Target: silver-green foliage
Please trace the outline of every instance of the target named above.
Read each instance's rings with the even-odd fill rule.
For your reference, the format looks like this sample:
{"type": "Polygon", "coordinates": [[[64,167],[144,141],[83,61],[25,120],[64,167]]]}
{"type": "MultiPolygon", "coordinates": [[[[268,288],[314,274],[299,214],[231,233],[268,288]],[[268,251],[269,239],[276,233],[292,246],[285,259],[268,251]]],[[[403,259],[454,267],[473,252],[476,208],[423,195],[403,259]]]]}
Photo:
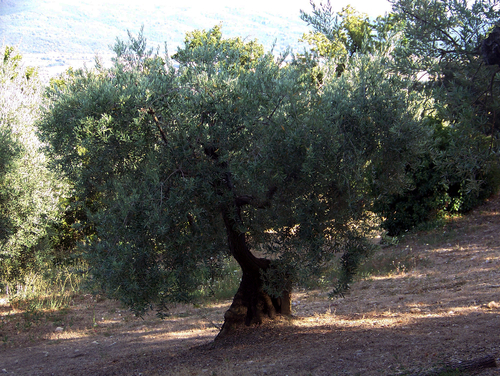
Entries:
{"type": "MultiPolygon", "coordinates": [[[[404,159],[420,150],[419,112],[418,101],[408,93],[406,82],[393,75],[387,75],[385,65],[389,56],[355,57],[350,61],[345,74],[338,78],[334,68],[324,67],[324,82],[321,87],[311,82],[307,64],[266,54],[254,42],[246,43],[239,39],[224,40],[218,29],[193,34],[176,55],[180,67],[174,68],[168,57],[149,54],[138,59],[115,59],[114,67],[75,72],[63,85],[51,87],[52,104],[40,125],[44,140],[50,143],[50,154],[75,185],[75,195],[86,207],[89,222],[95,231],[84,241],[94,277],[107,292],[121,299],[139,313],[155,302],[160,308],[169,301],[187,299],[228,257],[227,231],[245,234],[252,250],[271,257],[273,266],[263,274],[270,294],[279,295],[290,281],[296,282],[331,268],[332,263],[339,262],[344,272],[338,282],[341,290],[346,288],[360,260],[370,248],[363,239],[369,227],[366,216],[368,178],[376,168],[380,177],[394,186],[404,184],[404,159]]],[[[134,51],[133,38],[127,49],[120,43],[119,51],[134,51]]]]}

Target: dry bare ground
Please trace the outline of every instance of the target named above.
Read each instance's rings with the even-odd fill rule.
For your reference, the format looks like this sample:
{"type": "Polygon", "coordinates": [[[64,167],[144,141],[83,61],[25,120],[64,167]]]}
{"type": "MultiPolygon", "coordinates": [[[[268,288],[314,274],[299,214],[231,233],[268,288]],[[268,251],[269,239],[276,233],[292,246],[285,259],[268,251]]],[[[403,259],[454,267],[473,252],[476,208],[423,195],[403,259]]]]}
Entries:
{"type": "MultiPolygon", "coordinates": [[[[105,300],[96,301],[90,296],[80,297],[69,310],[28,314],[16,311],[6,304],[0,307],[0,374],[17,375],[388,375],[443,374],[438,371],[450,364],[457,365],[489,355],[499,364],[500,347],[500,197],[496,196],[469,216],[452,220],[443,228],[407,236],[398,245],[382,248],[372,262],[386,263],[395,256],[394,271],[383,276],[366,276],[355,283],[349,296],[339,300],[328,300],[322,291],[295,292],[294,319],[278,319],[256,327],[246,328],[230,339],[213,342],[230,301],[196,308],[192,306],[177,306],[172,311],[172,316],[162,321],[152,315],[139,320],[116,303],[105,300]]],[[[499,368],[490,368],[473,373],[484,375],[499,375],[499,368]]]]}

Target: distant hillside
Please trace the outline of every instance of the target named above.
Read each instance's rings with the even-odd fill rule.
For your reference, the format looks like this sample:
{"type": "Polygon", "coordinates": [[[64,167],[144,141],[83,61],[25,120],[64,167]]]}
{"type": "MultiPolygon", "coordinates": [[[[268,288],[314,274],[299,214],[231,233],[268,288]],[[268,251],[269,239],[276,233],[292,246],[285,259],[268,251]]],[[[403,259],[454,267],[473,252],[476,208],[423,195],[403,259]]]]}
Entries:
{"type": "Polygon", "coordinates": [[[68,0],[0,0],[0,43],[18,46],[23,53],[32,54],[92,54],[109,52],[109,45],[113,44],[117,37],[126,39],[126,30],[137,32],[143,24],[146,36],[151,46],[163,46],[166,41],[172,54],[182,42],[186,32],[195,29],[207,29],[222,22],[224,36],[229,37],[240,36],[244,38],[257,39],[269,50],[276,40],[275,52],[283,51],[289,44],[296,49],[299,48],[298,40],[307,29],[306,24],[299,19],[299,9],[296,10],[296,16],[286,16],[274,14],[264,11],[245,11],[227,7],[201,10],[193,6],[187,7],[167,5],[168,1],[153,0],[147,1],[138,1],[131,5],[124,5],[122,1],[114,0],[109,1],[87,0],[74,1],[68,0]]]}

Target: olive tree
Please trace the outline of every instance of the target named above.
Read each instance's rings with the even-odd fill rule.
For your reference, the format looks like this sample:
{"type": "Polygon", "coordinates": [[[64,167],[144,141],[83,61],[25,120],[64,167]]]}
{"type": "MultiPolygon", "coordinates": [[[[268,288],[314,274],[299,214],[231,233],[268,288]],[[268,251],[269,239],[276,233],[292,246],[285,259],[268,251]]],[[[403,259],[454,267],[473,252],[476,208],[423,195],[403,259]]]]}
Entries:
{"type": "Polygon", "coordinates": [[[367,186],[376,169],[381,184],[404,185],[404,158],[419,150],[419,102],[406,89],[406,83],[396,76],[385,74],[385,57],[354,56],[345,74],[338,78],[333,64],[323,66],[325,80],[321,86],[311,82],[307,64],[267,53],[255,42],[223,38],[218,27],[207,31],[190,33],[176,55],[178,69],[168,57],[145,51],[142,34],[128,43],[118,42],[113,67],[79,71],[63,85],[51,91],[52,104],[40,125],[42,137],[50,146],[48,152],[75,187],[75,195],[86,209],[88,224],[93,230],[83,243],[96,280],[107,293],[122,300],[139,314],[153,305],[160,311],[167,309],[168,302],[188,300],[201,282],[203,269],[218,269],[228,255],[237,261],[242,271],[241,283],[226,314],[221,336],[240,324],[260,323],[265,317],[291,313],[291,293],[294,285],[339,265],[341,271],[336,281],[336,292],[345,291],[360,261],[371,248],[366,240],[370,226],[366,216],[367,186]]]}

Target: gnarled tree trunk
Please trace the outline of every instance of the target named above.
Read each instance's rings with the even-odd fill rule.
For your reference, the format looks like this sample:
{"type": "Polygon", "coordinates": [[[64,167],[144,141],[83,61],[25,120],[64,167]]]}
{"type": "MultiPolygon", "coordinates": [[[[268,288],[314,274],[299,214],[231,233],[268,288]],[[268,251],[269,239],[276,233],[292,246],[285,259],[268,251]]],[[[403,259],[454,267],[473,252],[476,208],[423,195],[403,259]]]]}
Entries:
{"type": "Polygon", "coordinates": [[[241,223],[240,207],[235,205],[233,214],[229,209],[225,208],[221,211],[226,227],[228,238],[228,244],[232,254],[242,269],[243,274],[239,288],[234,297],[232,304],[225,314],[225,321],[217,338],[219,339],[228,334],[239,325],[243,325],[260,324],[266,317],[274,319],[277,314],[285,315],[291,315],[291,286],[281,293],[281,297],[274,298],[264,291],[261,273],[269,268],[271,263],[269,259],[259,258],[255,257],[249,249],[246,240],[245,234],[238,230],[241,223]]]}

